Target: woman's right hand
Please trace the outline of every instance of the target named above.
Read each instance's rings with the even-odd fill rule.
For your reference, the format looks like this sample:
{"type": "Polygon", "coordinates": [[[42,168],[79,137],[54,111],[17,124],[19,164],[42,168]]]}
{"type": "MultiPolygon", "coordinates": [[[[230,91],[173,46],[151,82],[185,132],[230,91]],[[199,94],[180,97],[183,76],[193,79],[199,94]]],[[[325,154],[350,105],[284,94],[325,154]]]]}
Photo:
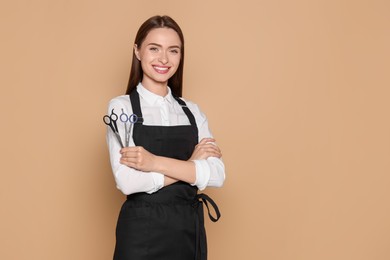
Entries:
{"type": "Polygon", "coordinates": [[[195,147],[195,148],[191,156],[190,161],[195,160],[199,160],[206,159],[209,157],[214,157],[221,158],[222,154],[221,155],[221,151],[219,148],[215,143],[215,139],[211,138],[203,138],[195,147]]]}

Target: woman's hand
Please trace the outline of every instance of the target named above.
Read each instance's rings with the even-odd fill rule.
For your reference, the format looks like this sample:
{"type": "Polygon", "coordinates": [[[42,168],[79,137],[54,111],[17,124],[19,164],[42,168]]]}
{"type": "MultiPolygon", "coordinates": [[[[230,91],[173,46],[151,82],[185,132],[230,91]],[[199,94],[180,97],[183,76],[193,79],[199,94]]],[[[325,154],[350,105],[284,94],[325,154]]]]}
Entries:
{"type": "Polygon", "coordinates": [[[135,169],[138,170],[146,172],[154,171],[155,170],[156,162],[155,164],[156,159],[155,155],[151,153],[141,146],[136,146],[132,147],[127,147],[123,148],[120,150],[121,156],[120,163],[127,166],[135,169]]]}
{"type": "Polygon", "coordinates": [[[222,155],[220,150],[218,146],[214,143],[216,139],[210,138],[203,138],[195,147],[195,148],[189,160],[199,160],[206,159],[209,157],[216,157],[220,158],[222,155]]]}

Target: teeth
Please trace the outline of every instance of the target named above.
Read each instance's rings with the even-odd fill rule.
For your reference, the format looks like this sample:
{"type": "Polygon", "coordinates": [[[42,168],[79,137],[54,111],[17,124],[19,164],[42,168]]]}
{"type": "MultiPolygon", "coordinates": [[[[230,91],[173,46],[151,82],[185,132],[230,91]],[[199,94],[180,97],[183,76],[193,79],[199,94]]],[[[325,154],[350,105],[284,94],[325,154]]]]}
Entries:
{"type": "Polygon", "coordinates": [[[153,67],[159,70],[163,70],[164,71],[169,69],[166,67],[159,67],[155,66],[153,67]]]}

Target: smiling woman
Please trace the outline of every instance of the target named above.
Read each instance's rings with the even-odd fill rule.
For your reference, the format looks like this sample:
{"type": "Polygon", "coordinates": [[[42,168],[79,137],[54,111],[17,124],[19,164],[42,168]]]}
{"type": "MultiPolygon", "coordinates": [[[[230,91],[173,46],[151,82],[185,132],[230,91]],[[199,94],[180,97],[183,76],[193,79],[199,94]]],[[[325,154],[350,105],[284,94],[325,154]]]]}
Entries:
{"type": "MultiPolygon", "coordinates": [[[[114,255],[115,260],[135,259],[139,260],[158,259],[183,260],[207,260],[207,249],[203,215],[203,203],[211,203],[218,217],[210,217],[212,221],[217,221],[220,216],[218,208],[212,199],[205,194],[198,194],[198,190],[203,190],[207,187],[222,187],[225,177],[225,170],[221,157],[221,153],[210,132],[207,119],[196,104],[181,98],[184,55],[184,39],[180,28],[173,19],[167,16],[155,16],[146,21],[140,28],[135,39],[132,65],[128,88],[126,94],[112,99],[109,105],[109,112],[122,111],[122,114],[133,115],[138,119],[128,129],[133,129],[127,147],[122,147],[113,131],[107,130],[107,138],[112,168],[117,186],[128,197],[121,208],[116,231],[116,245],[114,255]]],[[[118,134],[128,133],[127,121],[118,125],[118,134]]]]}
{"type": "Polygon", "coordinates": [[[171,47],[174,47],[180,54],[180,61],[174,75],[168,79],[168,84],[174,94],[180,97],[182,96],[182,83],[184,60],[184,37],[180,27],[173,19],[167,16],[156,16],[150,18],[141,25],[135,38],[133,55],[132,60],[132,64],[128,87],[126,93],[129,94],[142,80],[144,75],[141,66],[140,57],[137,57],[137,52],[139,52],[144,42],[148,39],[149,34],[153,34],[158,42],[148,42],[156,44],[157,49],[162,47],[159,42],[167,44],[169,46],[164,40],[166,41],[164,34],[160,34],[154,33],[155,30],[160,29],[165,29],[162,31],[169,31],[172,38],[171,41],[175,41],[171,47]],[[179,40],[177,43],[177,37],[179,40]],[[157,39],[158,35],[160,38],[157,39]]]}
{"type": "Polygon", "coordinates": [[[180,52],[181,41],[177,33],[173,29],[167,28],[156,28],[149,32],[142,45],[138,47],[136,43],[134,47],[135,54],[137,58],[141,63],[143,74],[142,85],[146,88],[164,97],[167,93],[166,85],[168,81],[175,73],[180,64],[181,50],[180,52]]]}

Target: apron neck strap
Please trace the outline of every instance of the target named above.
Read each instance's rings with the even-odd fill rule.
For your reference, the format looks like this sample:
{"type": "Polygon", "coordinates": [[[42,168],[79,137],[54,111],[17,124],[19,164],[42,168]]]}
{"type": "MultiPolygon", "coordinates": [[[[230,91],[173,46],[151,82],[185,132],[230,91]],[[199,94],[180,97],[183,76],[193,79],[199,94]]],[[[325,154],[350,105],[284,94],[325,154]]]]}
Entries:
{"type": "Polygon", "coordinates": [[[138,93],[136,89],[135,89],[129,94],[130,102],[132,106],[133,113],[137,115],[138,119],[139,120],[135,123],[143,123],[142,111],[141,110],[139,97],[138,93]]]}
{"type": "Polygon", "coordinates": [[[175,99],[181,106],[184,112],[187,116],[192,126],[196,126],[196,122],[194,117],[190,110],[188,108],[186,104],[183,100],[176,96],[173,96],[175,99]]]}

